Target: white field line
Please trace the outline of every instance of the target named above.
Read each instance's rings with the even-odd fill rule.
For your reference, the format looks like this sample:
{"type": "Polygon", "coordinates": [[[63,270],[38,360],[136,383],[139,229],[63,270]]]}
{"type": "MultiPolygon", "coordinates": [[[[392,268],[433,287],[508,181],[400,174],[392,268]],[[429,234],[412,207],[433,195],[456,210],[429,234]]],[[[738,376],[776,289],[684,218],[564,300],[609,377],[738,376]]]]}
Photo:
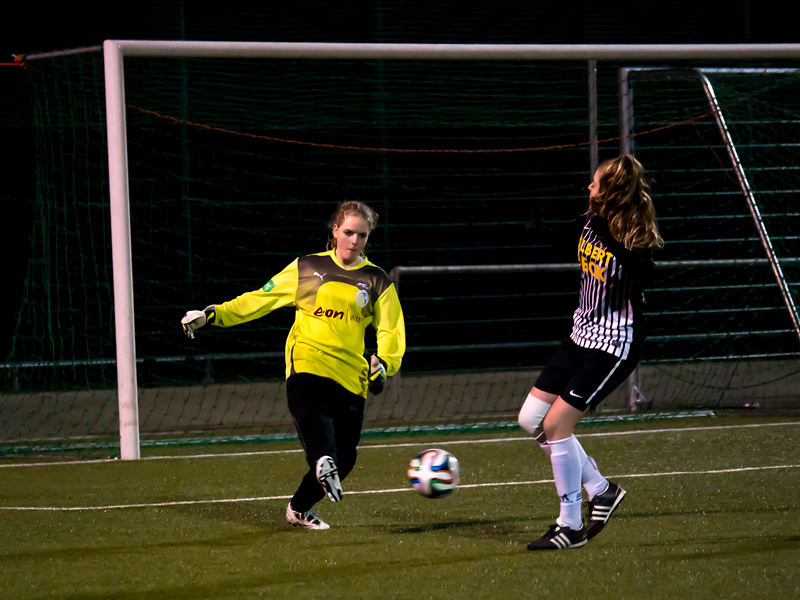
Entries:
{"type": "MultiPolygon", "coordinates": [[[[0,511],[47,511],[51,512],[82,511],[96,511],[117,509],[152,508],[194,505],[251,502],[291,499],[291,495],[277,496],[200,500],[98,506],[88,507],[0,507],[0,511]]],[[[707,475],[753,471],[800,468],[800,464],[781,465],[697,471],[679,471],[655,473],[615,475],[608,476],[616,480],[635,478],[695,475],[707,475]]],[[[501,482],[460,485],[460,489],[509,486],[532,485],[553,483],[553,478],[533,481],[501,482]]],[[[414,491],[410,488],[387,489],[358,491],[347,491],[347,495],[397,493],[414,491]]]]}
{"type": "MultiPolygon", "coordinates": [[[[667,433],[688,433],[711,430],[724,430],[746,428],[759,428],[781,426],[800,426],[800,421],[788,422],[698,427],[684,428],[673,428],[581,434],[576,434],[576,438],[601,437],[609,437],[633,435],[667,433]]],[[[419,442],[390,444],[364,444],[358,446],[359,450],[411,447],[433,447],[455,445],[524,441],[535,442],[529,435],[503,438],[491,438],[472,440],[445,440],[423,443],[419,442]]],[[[193,454],[194,455],[171,455],[144,457],[139,460],[145,461],[156,460],[180,460],[204,458],[233,457],[243,457],[280,454],[301,453],[303,449],[288,449],[248,452],[193,454]]],[[[0,469],[8,468],[93,464],[113,462],[122,462],[116,458],[91,460],[0,464],[0,469]]]]}

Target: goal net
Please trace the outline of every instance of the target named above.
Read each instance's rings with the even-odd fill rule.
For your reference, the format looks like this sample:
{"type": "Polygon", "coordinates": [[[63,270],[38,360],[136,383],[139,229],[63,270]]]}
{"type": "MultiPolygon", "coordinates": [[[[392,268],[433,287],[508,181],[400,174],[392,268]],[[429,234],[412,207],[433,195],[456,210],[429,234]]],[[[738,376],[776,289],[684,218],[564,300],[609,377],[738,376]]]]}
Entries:
{"type": "MultiPolygon", "coordinates": [[[[600,161],[619,155],[621,129],[631,150],[650,171],[661,231],[666,241],[654,286],[646,293],[649,339],[638,376],[602,404],[593,419],[679,415],[688,409],[796,408],[800,348],[789,305],[798,300],[798,222],[800,90],[796,61],[771,61],[767,69],[746,60],[597,61],[595,83],[585,60],[440,60],[189,58],[162,56],[125,59],[126,130],[139,435],[142,445],[227,442],[286,438],[295,432],[285,403],[283,345],[294,314],[287,309],[233,329],[205,328],[189,341],[178,324],[185,311],[224,301],[261,286],[297,256],[324,250],[327,220],[338,201],[352,198],[370,203],[381,216],[366,253],[395,278],[406,318],[408,349],[400,375],[367,404],[366,434],[515,426],[516,414],[542,365],[569,331],[577,297],[578,272],[573,249],[562,254],[526,236],[522,225],[536,201],[553,224],[573,219],[585,209],[594,146],[600,161]],[[710,81],[784,280],[777,280],[699,73],[710,81]],[[621,68],[629,70],[625,87],[620,85],[621,68]],[[486,269],[420,269],[449,266],[486,269]]],[[[0,372],[0,454],[56,449],[119,453],[119,404],[106,112],[102,54],[89,53],[29,62],[35,101],[37,186],[28,271],[11,347],[0,372]]]]}

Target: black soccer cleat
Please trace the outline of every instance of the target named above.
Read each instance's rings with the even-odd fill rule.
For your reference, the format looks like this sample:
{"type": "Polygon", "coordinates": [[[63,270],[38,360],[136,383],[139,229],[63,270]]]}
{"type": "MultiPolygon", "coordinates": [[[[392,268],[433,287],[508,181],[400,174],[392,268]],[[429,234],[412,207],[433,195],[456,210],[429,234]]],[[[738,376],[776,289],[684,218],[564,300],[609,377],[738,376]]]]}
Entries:
{"type": "Polygon", "coordinates": [[[584,525],[578,530],[556,524],[551,526],[547,533],[539,539],[528,543],[528,550],[560,550],[581,547],[587,543],[586,533],[587,529],[584,525]]]}
{"type": "Polygon", "coordinates": [[[590,540],[602,531],[609,519],[626,495],[626,491],[613,482],[609,482],[605,490],[588,502],[588,511],[587,540],[590,540]]]}

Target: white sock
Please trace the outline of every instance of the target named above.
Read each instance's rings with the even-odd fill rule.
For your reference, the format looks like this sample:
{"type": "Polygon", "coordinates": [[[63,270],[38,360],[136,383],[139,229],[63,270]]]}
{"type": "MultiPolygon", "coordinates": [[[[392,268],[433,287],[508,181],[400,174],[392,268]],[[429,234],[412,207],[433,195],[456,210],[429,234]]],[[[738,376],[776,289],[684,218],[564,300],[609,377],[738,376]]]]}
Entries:
{"type": "MultiPolygon", "coordinates": [[[[606,479],[601,475],[594,460],[588,456],[580,443],[573,435],[578,449],[581,466],[581,482],[585,488],[589,499],[604,491],[608,483],[606,479]]],[[[542,433],[541,424],[551,405],[537,398],[529,393],[519,413],[518,421],[521,427],[529,433],[534,434],[542,433]]],[[[546,454],[551,455],[551,449],[548,443],[545,441],[539,445],[546,454]]],[[[536,437],[541,441],[545,439],[536,437]]]]}
{"type": "MultiPolygon", "coordinates": [[[[596,463],[593,458],[587,455],[578,441],[578,446],[581,463],[581,482],[586,490],[588,498],[591,500],[597,495],[603,492],[607,488],[608,482],[599,471],[596,463]]],[[[541,449],[549,456],[551,455],[551,449],[549,444],[540,444],[541,449]]]]}
{"type": "Polygon", "coordinates": [[[581,482],[586,490],[588,496],[590,500],[598,494],[603,492],[607,486],[608,482],[599,471],[596,463],[593,458],[588,456],[579,441],[575,440],[577,446],[581,463],[581,482]]]}
{"type": "Polygon", "coordinates": [[[556,522],[560,525],[576,529],[582,528],[581,505],[582,498],[581,491],[581,462],[579,454],[579,445],[574,435],[566,439],[547,442],[550,449],[550,455],[557,492],[561,499],[560,508],[560,515],[556,522]]]}

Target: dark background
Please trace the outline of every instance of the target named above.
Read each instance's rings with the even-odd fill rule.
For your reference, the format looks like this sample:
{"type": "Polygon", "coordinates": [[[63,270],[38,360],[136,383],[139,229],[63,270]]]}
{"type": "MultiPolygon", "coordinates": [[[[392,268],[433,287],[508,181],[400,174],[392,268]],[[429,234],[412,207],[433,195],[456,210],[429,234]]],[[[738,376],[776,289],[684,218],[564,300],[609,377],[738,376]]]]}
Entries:
{"type": "MultiPolygon", "coordinates": [[[[800,41],[800,31],[797,26],[800,9],[796,3],[782,5],[744,0],[721,3],[669,2],[573,2],[502,0],[490,3],[467,1],[436,2],[425,5],[402,1],[341,2],[200,2],[167,1],[120,4],[80,1],[47,8],[16,3],[5,11],[0,44],[0,62],[14,62],[12,56],[99,45],[106,39],[132,39],[265,41],[427,43],[585,44],[794,43],[800,41]]],[[[15,312],[21,300],[32,221],[31,201],[35,192],[35,145],[29,83],[23,70],[13,66],[0,67],[0,136],[3,152],[0,168],[2,218],[0,222],[0,251],[5,259],[1,312],[9,317],[0,320],[0,355],[5,356],[9,347],[15,312]]]]}
{"type": "Polygon", "coordinates": [[[423,3],[398,0],[376,0],[369,2],[331,2],[322,0],[285,2],[223,2],[166,0],[116,4],[82,0],[32,11],[30,5],[15,3],[4,11],[3,39],[0,43],[4,58],[13,53],[30,53],[102,44],[104,39],[191,39],[204,40],[427,43],[530,43],[583,44],[636,43],[786,43],[798,39],[797,18],[800,11],[795,3],[756,2],[749,0],[732,0],[725,2],[644,2],[625,0],[615,2],[503,0],[488,3],[469,0],[423,3]]]}

